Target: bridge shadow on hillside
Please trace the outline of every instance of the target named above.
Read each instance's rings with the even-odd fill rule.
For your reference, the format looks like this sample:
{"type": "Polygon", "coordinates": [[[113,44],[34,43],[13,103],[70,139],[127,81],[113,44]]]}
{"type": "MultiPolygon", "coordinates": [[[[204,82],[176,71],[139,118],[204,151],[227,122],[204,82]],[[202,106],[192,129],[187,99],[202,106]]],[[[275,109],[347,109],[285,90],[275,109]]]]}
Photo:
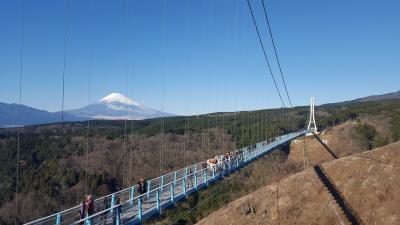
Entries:
{"type": "Polygon", "coordinates": [[[313,132],[314,137],[318,140],[318,141],[329,153],[333,158],[338,159],[338,157],[332,150],[332,149],[327,146],[320,138],[317,134],[313,132]]]}

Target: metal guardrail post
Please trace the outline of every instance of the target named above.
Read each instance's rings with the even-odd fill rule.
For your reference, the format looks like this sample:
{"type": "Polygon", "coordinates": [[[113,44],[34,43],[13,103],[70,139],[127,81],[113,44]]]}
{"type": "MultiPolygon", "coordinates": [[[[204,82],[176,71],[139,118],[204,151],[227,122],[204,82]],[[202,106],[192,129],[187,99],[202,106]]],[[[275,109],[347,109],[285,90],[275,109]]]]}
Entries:
{"type": "Polygon", "coordinates": [[[133,201],[135,194],[135,186],[132,186],[130,192],[130,205],[133,205],[133,201]]]}
{"type": "Polygon", "coordinates": [[[62,220],[62,217],[60,213],[58,213],[56,217],[56,223],[54,224],[59,225],[60,225],[62,220]]]}
{"type": "Polygon", "coordinates": [[[120,210],[118,208],[122,206],[118,206],[116,209],[116,213],[115,222],[116,225],[121,225],[121,223],[120,210]]]}
{"type": "Polygon", "coordinates": [[[212,177],[214,180],[215,176],[215,167],[213,167],[212,170],[212,177]]]}
{"type": "Polygon", "coordinates": [[[171,193],[171,197],[170,195],[172,204],[174,204],[174,200],[175,196],[173,195],[175,195],[174,190],[175,185],[173,184],[171,184],[171,191],[170,189],[171,193]]]}
{"type": "Polygon", "coordinates": [[[205,169],[204,171],[204,178],[206,186],[208,186],[208,173],[205,169]]]}
{"type": "Polygon", "coordinates": [[[86,220],[85,218],[85,225],[92,225],[91,218],[87,218],[86,220]]]}
{"type": "Polygon", "coordinates": [[[195,187],[196,191],[198,188],[198,184],[197,173],[194,174],[195,187]]]}
{"type": "Polygon", "coordinates": [[[150,190],[151,184],[150,186],[150,181],[147,181],[147,196],[149,199],[150,195],[150,190]]]}
{"type": "Polygon", "coordinates": [[[174,182],[173,180],[174,187],[176,185],[177,175],[177,171],[175,171],[174,174],[174,182]]]}
{"type": "Polygon", "coordinates": [[[142,221],[142,201],[140,196],[138,199],[138,213],[137,217],[139,221],[142,221]]]}
{"type": "Polygon", "coordinates": [[[183,189],[184,194],[186,197],[186,176],[182,179],[183,189]]]}
{"type": "Polygon", "coordinates": [[[160,190],[163,191],[164,180],[164,176],[161,176],[161,185],[160,190]]]}
{"type": "Polygon", "coordinates": [[[111,205],[110,203],[111,207],[110,206],[111,209],[111,213],[113,213],[114,209],[113,207],[115,206],[115,193],[113,193],[111,197],[111,205]]]}
{"type": "Polygon", "coordinates": [[[161,210],[160,199],[160,191],[158,188],[156,191],[156,195],[157,209],[159,214],[161,214],[161,210]]]}

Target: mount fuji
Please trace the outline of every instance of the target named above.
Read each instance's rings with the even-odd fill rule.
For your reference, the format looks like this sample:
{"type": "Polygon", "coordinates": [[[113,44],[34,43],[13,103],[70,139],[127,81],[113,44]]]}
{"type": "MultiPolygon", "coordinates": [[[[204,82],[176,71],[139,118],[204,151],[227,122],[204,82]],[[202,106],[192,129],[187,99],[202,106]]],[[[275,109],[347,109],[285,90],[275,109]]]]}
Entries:
{"type": "Polygon", "coordinates": [[[111,93],[97,102],[81,108],[66,111],[67,113],[77,117],[82,117],[94,119],[117,120],[125,119],[132,120],[138,120],[154,118],[163,117],[174,116],[174,115],[153,109],[143,105],[119,93],[111,93]]]}

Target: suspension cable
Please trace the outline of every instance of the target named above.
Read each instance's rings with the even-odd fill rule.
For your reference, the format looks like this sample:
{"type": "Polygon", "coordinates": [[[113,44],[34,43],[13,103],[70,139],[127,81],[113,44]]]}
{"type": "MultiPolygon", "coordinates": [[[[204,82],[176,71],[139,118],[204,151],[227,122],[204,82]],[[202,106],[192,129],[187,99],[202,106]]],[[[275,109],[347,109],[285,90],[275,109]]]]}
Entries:
{"type": "MultiPolygon", "coordinates": [[[[162,97],[161,104],[161,108],[162,114],[160,120],[160,137],[161,141],[160,146],[160,175],[163,174],[164,164],[165,164],[164,159],[164,141],[165,135],[164,137],[165,123],[165,115],[164,111],[165,105],[165,61],[166,59],[164,53],[163,56],[163,60],[164,62],[162,76],[162,88],[161,99],[162,97]]],[[[162,0],[162,14],[163,20],[162,18],[163,31],[163,35],[165,39],[165,37],[166,35],[166,25],[165,23],[167,14],[166,16],[167,5],[166,0],[162,0]]],[[[165,40],[164,38],[162,42],[163,48],[164,51],[165,49],[165,40]]]]}
{"type": "Polygon", "coordinates": [[[189,46],[188,48],[188,43],[190,39],[188,36],[190,35],[188,24],[188,9],[189,5],[186,0],[185,3],[185,10],[184,31],[184,35],[187,48],[188,59],[187,63],[188,68],[187,83],[187,95],[185,99],[185,112],[186,110],[185,117],[185,131],[184,135],[186,135],[184,143],[184,159],[185,167],[188,163],[187,154],[187,148],[190,148],[190,122],[189,111],[190,105],[191,85],[191,52],[189,46]]]}
{"type": "Polygon", "coordinates": [[[280,99],[283,106],[286,107],[283,99],[278,86],[274,75],[269,61],[268,58],[263,42],[261,38],[257,23],[256,22],[252,8],[250,3],[249,0],[247,0],[248,5],[251,15],[253,24],[254,24],[257,34],[263,53],[265,59],[270,73],[272,79],[275,87],[280,99]]]}
{"type": "MultiPolygon", "coordinates": [[[[87,109],[88,119],[90,115],[91,94],[92,66],[92,60],[93,54],[92,56],[93,46],[91,41],[89,44],[89,60],[88,81],[88,107],[87,109]]],[[[87,191],[88,185],[88,156],[90,149],[90,120],[89,118],[87,121],[87,134],[86,147],[85,168],[85,195],[89,194],[88,193],[88,189],[87,191]]],[[[95,0],[91,0],[91,9],[90,28],[94,27],[93,26],[94,20],[94,4],[95,0]]]]}
{"type": "Polygon", "coordinates": [[[67,35],[67,30],[68,4],[68,0],[64,0],[65,19],[64,24],[64,31],[63,50],[63,61],[62,80],[62,95],[61,114],[61,122],[63,125],[64,119],[64,112],[65,94],[65,83],[66,65],[66,53],[67,35]]]}
{"type": "MultiPolygon", "coordinates": [[[[133,130],[135,118],[135,113],[133,109],[131,112],[131,120],[130,133],[130,137],[131,141],[130,146],[129,166],[129,178],[130,182],[134,182],[132,169],[133,165],[132,161],[133,157],[133,149],[134,147],[133,142],[134,144],[133,137],[133,130]]],[[[135,60],[135,54],[132,54],[132,98],[135,99],[135,74],[136,67],[135,60]]],[[[131,22],[135,21],[134,20],[135,10],[134,12],[135,7],[134,6],[131,10],[131,14],[133,19],[131,22]]]]}
{"type": "MultiPolygon", "coordinates": [[[[25,14],[25,0],[22,0],[21,15],[21,22],[20,26],[21,31],[20,54],[20,58],[19,79],[19,104],[21,107],[22,103],[22,80],[23,72],[24,40],[24,36],[25,14]]],[[[16,173],[15,204],[15,212],[14,225],[18,224],[18,203],[19,175],[19,169],[20,147],[20,127],[22,124],[18,125],[17,132],[17,146],[16,167],[16,173]]],[[[21,117],[21,111],[19,106],[18,111],[18,119],[21,123],[22,122],[21,117]]]]}
{"type": "MultiPolygon", "coordinates": [[[[286,81],[284,77],[280,61],[278,55],[276,46],[272,31],[271,25],[270,24],[268,15],[265,4],[264,0],[262,0],[262,4],[264,13],[268,28],[269,33],[273,47],[274,51],[274,53],[278,66],[280,73],[281,78],[283,83],[286,94],[291,108],[293,107],[289,92],[288,91],[286,81]]],[[[284,126],[287,130],[287,128],[289,125],[288,113],[285,108],[284,115],[284,126]]],[[[291,124],[292,126],[294,125],[292,124],[291,124]]]]}
{"type": "MultiPolygon", "coordinates": [[[[125,93],[125,104],[128,104],[128,56],[129,52],[128,49],[129,43],[128,45],[129,40],[128,35],[128,31],[129,11],[129,1],[125,0],[125,38],[124,42],[125,46],[125,93]]],[[[127,130],[127,113],[125,109],[124,118],[124,125],[123,150],[122,161],[123,159],[122,166],[122,189],[125,188],[125,160],[126,150],[127,130]]]]}

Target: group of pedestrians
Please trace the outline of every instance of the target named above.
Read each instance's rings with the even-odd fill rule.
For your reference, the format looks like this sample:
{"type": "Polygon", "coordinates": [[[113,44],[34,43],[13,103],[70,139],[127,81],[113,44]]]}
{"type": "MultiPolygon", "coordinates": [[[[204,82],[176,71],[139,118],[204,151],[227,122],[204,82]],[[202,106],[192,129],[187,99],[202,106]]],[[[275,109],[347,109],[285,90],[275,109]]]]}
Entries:
{"type": "Polygon", "coordinates": [[[212,171],[224,170],[228,169],[231,165],[229,164],[231,161],[231,159],[237,156],[242,153],[239,150],[235,151],[227,152],[222,155],[216,156],[214,158],[206,160],[207,167],[212,171]]]}
{"type": "MultiPolygon", "coordinates": [[[[87,217],[93,216],[94,212],[94,203],[93,196],[91,195],[87,195],[86,197],[81,200],[79,210],[79,216],[81,221],[80,224],[87,224],[87,223],[91,224],[92,219],[87,217]],[[89,218],[86,220],[85,222],[85,218],[89,218]]],[[[147,183],[146,179],[142,178],[137,182],[137,190],[140,195],[147,193],[147,183]]],[[[118,198],[116,202],[117,207],[115,207],[114,214],[114,223],[116,223],[116,220],[120,220],[119,215],[121,211],[121,200],[118,198]]],[[[104,198],[105,202],[104,203],[106,208],[112,207],[111,206],[111,204],[108,204],[110,199],[108,198],[104,198]]]]}

